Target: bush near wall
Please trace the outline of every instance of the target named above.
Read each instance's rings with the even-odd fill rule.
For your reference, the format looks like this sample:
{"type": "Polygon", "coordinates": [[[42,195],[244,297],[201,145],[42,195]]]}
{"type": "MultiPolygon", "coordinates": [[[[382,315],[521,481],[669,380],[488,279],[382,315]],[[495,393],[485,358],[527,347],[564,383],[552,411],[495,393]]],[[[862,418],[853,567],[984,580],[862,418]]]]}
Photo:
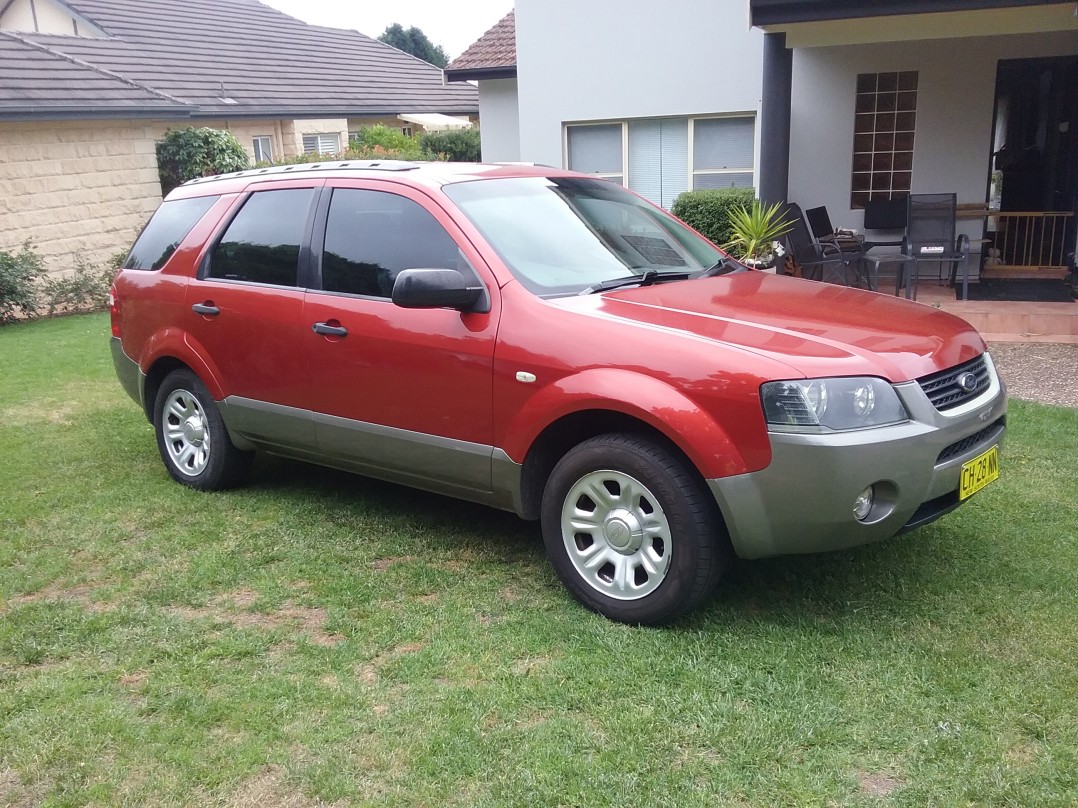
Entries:
{"type": "Polygon", "coordinates": [[[705,236],[716,245],[722,245],[731,241],[730,214],[733,209],[750,207],[756,195],[753,188],[719,188],[684,192],[677,197],[671,209],[671,213],[684,221],[705,236]]]}
{"type": "Polygon", "coordinates": [[[118,268],[126,260],[128,249],[121,250],[100,266],[91,265],[82,255],[73,255],[71,269],[53,274],[46,273],[43,259],[36,251],[31,241],[27,241],[18,252],[0,251],[0,325],[33,319],[44,314],[48,316],[100,310],[106,308],[108,291],[118,268]]]}
{"type": "Polygon", "coordinates": [[[249,157],[233,134],[228,131],[202,127],[203,128],[168,129],[161,140],[156,143],[156,153],[163,196],[167,195],[172,189],[191,179],[242,170],[250,167],[249,157]]]}
{"type": "Polygon", "coordinates": [[[480,134],[478,129],[473,128],[425,132],[419,136],[419,143],[424,150],[435,155],[444,160],[464,162],[479,162],[481,158],[480,134]]]}

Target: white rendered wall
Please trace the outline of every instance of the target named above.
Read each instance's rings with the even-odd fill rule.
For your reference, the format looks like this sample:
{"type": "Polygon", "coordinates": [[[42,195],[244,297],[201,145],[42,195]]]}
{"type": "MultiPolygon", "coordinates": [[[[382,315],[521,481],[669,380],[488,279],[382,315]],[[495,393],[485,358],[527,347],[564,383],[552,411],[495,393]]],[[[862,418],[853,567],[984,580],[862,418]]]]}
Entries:
{"type": "Polygon", "coordinates": [[[705,5],[696,0],[668,0],[662,3],[634,0],[516,0],[520,159],[563,166],[563,123],[570,122],[727,113],[758,113],[761,93],[763,34],[748,26],[748,3],[729,0],[705,5]]]}
{"type": "MultiPolygon", "coordinates": [[[[985,202],[991,146],[996,71],[998,60],[1078,54],[1078,32],[802,49],[794,50],[793,92],[789,199],[805,208],[826,205],[835,226],[862,227],[863,212],[851,210],[850,201],[856,78],[858,74],[916,70],[919,74],[912,193],[956,192],[958,202],[985,202]]],[[[974,238],[982,237],[982,221],[959,220],[959,230],[974,238]]]]}
{"type": "Polygon", "coordinates": [[[517,79],[492,79],[479,81],[479,105],[482,160],[486,162],[513,162],[521,160],[520,136],[517,79]]]}

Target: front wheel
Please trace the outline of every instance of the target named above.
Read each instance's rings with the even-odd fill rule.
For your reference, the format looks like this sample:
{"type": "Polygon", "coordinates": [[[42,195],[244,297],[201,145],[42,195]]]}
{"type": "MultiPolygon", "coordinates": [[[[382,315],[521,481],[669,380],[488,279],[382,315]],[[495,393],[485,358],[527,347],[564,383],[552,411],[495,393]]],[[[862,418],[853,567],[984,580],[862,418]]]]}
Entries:
{"type": "Polygon", "coordinates": [[[715,588],[725,563],[725,545],[717,510],[701,481],[680,459],[654,442],[633,435],[609,434],[586,440],[568,452],[553,469],[544,492],[541,517],[546,552],[558,576],[574,596],[586,606],[611,619],[632,624],[661,625],[696,607],[715,588]]]}
{"type": "Polygon", "coordinates": [[[190,369],[172,371],[163,381],[157,393],[154,409],[154,425],[159,451],[169,474],[180,483],[201,490],[218,490],[234,486],[242,481],[250,467],[254,453],[238,450],[230,439],[216,404],[201,380],[190,369]]]}

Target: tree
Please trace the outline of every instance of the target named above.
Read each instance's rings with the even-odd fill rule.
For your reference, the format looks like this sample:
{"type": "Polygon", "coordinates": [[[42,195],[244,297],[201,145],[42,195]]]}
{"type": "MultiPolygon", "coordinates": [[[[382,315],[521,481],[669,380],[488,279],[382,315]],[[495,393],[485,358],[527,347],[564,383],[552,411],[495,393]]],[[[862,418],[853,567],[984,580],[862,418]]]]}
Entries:
{"type": "Polygon", "coordinates": [[[378,37],[379,41],[412,55],[428,63],[440,68],[445,68],[449,61],[447,55],[441,46],[434,45],[420,28],[413,26],[406,30],[398,22],[390,26],[378,37]]]}

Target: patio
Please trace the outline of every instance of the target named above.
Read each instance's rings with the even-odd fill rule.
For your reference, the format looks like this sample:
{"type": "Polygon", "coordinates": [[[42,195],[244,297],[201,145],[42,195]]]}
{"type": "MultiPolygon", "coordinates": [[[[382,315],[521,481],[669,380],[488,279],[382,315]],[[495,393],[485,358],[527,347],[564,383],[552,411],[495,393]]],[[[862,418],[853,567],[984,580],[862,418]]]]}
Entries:
{"type": "Polygon", "coordinates": [[[954,290],[933,280],[921,279],[917,291],[918,302],[934,306],[963,318],[976,327],[988,342],[1028,342],[1078,344],[1078,302],[1064,303],[1042,303],[1028,302],[956,300],[954,290]]]}

